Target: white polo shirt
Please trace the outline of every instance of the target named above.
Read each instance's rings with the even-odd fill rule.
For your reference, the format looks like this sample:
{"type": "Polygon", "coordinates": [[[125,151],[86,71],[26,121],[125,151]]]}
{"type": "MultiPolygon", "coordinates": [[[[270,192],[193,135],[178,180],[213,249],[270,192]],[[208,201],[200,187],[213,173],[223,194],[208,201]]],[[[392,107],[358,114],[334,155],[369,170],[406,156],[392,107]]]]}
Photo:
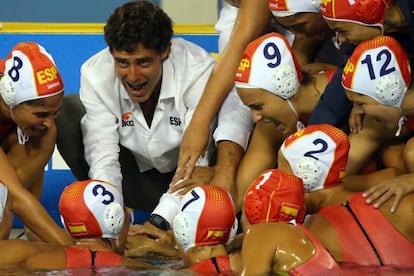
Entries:
{"type": "MultiPolygon", "coordinates": [[[[90,164],[89,178],[105,180],[115,184],[120,188],[122,179],[119,161],[119,143],[131,151],[135,157],[141,172],[155,168],[161,172],[168,172],[174,170],[177,165],[180,143],[184,132],[198,103],[215,62],[211,55],[202,48],[181,38],[173,38],[169,56],[163,63],[163,74],[160,95],[150,128],[147,124],[139,104],[131,101],[125,89],[119,79],[115,75],[113,58],[108,48],[99,52],[86,61],[81,68],[81,75],[80,98],[86,110],[85,114],[81,121],[86,161],[90,164]]],[[[214,145],[211,134],[207,153],[204,158],[200,160],[199,165],[207,165],[214,145]]],[[[215,119],[211,126],[212,133],[216,124],[215,119]]],[[[238,138],[243,133],[233,133],[238,138]]],[[[235,123],[230,120],[226,120],[231,125],[235,123]]],[[[233,140],[226,134],[227,140],[233,140]]],[[[225,130],[229,128],[222,126],[225,130]]]]}

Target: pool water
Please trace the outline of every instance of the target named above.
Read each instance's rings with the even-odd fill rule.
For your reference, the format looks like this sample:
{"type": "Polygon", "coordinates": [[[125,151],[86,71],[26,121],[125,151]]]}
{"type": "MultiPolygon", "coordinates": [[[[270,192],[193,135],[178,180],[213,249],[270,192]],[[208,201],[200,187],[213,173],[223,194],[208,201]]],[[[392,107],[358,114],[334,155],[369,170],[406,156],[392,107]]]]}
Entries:
{"type": "MultiPolygon", "coordinates": [[[[72,269],[32,271],[28,271],[21,267],[17,267],[9,268],[5,267],[0,269],[0,275],[30,275],[51,276],[55,275],[64,276],[79,276],[102,275],[111,275],[121,276],[125,275],[154,276],[183,276],[196,275],[192,273],[181,271],[182,261],[178,259],[154,259],[149,261],[157,268],[149,270],[134,270],[133,268],[117,267],[101,267],[93,269],[72,269]]],[[[350,265],[345,266],[342,266],[344,270],[342,272],[333,274],[336,276],[357,276],[361,275],[368,276],[414,276],[414,269],[410,270],[404,269],[385,267],[365,267],[350,265]]],[[[329,276],[333,275],[332,272],[327,271],[326,273],[319,274],[316,276],[329,276]]],[[[305,276],[315,276],[317,275],[310,274],[305,276]]]]}
{"type": "Polygon", "coordinates": [[[148,276],[152,275],[163,276],[181,276],[179,275],[187,276],[192,274],[182,271],[178,271],[183,267],[183,263],[180,258],[153,258],[144,260],[152,264],[155,268],[150,270],[146,270],[122,267],[101,267],[93,269],[84,268],[78,269],[47,270],[29,271],[22,267],[0,267],[0,275],[38,275],[47,276],[51,275],[76,276],[103,275],[141,275],[148,276]]]}
{"type": "Polygon", "coordinates": [[[23,269],[12,269],[6,270],[0,269],[0,275],[36,275],[47,276],[51,275],[74,276],[104,275],[121,275],[144,275],[146,276],[151,275],[158,276],[163,275],[167,276],[180,275],[189,275],[188,273],[176,271],[150,270],[142,271],[144,270],[136,271],[128,268],[118,267],[102,267],[97,269],[66,269],[60,270],[42,271],[38,271],[30,272],[23,269]]]}
{"type": "MultiPolygon", "coordinates": [[[[196,275],[193,273],[187,272],[182,270],[184,265],[180,257],[169,258],[169,257],[153,256],[149,258],[138,258],[153,265],[155,268],[148,270],[142,270],[142,268],[110,267],[101,267],[93,269],[88,269],[84,268],[80,269],[71,269],[53,270],[29,271],[22,267],[0,267],[0,276],[5,275],[30,275],[53,276],[51,275],[76,276],[103,275],[122,275],[165,276],[183,276],[196,275]]],[[[357,266],[353,264],[341,264],[342,272],[334,274],[328,271],[326,273],[318,274],[317,276],[357,276],[361,275],[366,276],[414,276],[414,259],[413,262],[413,269],[404,269],[396,267],[389,267],[357,266]]],[[[316,275],[309,274],[303,276],[316,276],[316,275]]]]}

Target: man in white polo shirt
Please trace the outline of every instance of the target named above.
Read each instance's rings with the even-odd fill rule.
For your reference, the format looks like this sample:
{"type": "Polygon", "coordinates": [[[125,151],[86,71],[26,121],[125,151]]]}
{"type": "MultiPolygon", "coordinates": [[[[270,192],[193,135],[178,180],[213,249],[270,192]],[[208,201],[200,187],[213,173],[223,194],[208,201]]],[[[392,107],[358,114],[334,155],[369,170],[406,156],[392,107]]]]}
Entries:
{"type": "MultiPolygon", "coordinates": [[[[156,206],[161,195],[168,190],[177,165],[179,149],[182,137],[203,92],[204,87],[216,62],[207,51],[196,45],[180,38],[173,38],[172,20],[158,7],[146,1],[135,1],[119,6],[109,18],[104,30],[104,34],[108,47],[94,55],[82,65],[81,74],[80,100],[86,111],[81,110],[81,105],[75,96],[66,98],[61,114],[57,120],[59,132],[57,141],[58,149],[78,179],[90,178],[108,181],[123,189],[124,203],[131,208],[149,212],[156,206]],[[80,117],[83,140],[82,146],[78,125],[80,117]],[[86,163],[83,159],[83,148],[86,163]]],[[[251,123],[249,110],[244,107],[237,95],[235,99],[230,101],[233,106],[226,114],[220,114],[218,129],[214,121],[211,125],[209,149],[198,161],[198,167],[192,178],[186,181],[187,189],[206,183],[220,184],[219,175],[233,179],[237,166],[248,140],[251,123]],[[213,160],[216,143],[218,150],[217,163],[213,160]]]]}

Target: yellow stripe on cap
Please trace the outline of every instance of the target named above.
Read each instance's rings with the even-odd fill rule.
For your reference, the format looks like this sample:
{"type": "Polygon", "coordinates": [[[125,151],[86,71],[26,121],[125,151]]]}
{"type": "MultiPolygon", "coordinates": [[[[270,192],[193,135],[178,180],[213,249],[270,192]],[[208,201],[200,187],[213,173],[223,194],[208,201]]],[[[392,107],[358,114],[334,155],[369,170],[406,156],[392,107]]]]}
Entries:
{"type": "MultiPolygon", "coordinates": [[[[272,201],[273,203],[272,199],[274,195],[275,191],[272,191],[270,196],[269,197],[269,205],[267,209],[266,218],[266,222],[269,221],[270,215],[271,215],[272,201]]],[[[279,188],[280,182],[279,180],[276,190],[279,188]]]]}
{"type": "Polygon", "coordinates": [[[226,232],[225,230],[208,230],[207,238],[216,237],[214,238],[219,238],[224,237],[224,236],[226,232]]]}
{"type": "Polygon", "coordinates": [[[68,228],[71,233],[74,234],[87,233],[87,229],[85,225],[85,224],[81,223],[83,224],[75,225],[68,225],[68,228]]]}
{"type": "Polygon", "coordinates": [[[290,215],[296,217],[298,215],[299,209],[297,208],[285,205],[282,205],[281,209],[281,213],[286,213],[284,214],[290,215]]]}

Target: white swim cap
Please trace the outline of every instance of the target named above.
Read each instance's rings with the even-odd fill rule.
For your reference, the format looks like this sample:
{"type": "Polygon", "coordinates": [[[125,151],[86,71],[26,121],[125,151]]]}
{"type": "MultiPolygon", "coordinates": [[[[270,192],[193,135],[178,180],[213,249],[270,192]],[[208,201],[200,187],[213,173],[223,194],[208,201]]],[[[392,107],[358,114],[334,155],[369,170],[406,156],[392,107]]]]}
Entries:
{"type": "Polygon", "coordinates": [[[380,103],[387,106],[400,107],[406,92],[411,83],[411,69],[409,59],[405,51],[399,43],[392,37],[380,35],[371,40],[362,42],[357,46],[348,60],[342,74],[342,85],[345,89],[368,96],[380,103]]]}
{"type": "Polygon", "coordinates": [[[94,237],[99,238],[116,238],[124,224],[123,196],[117,188],[111,184],[107,182],[96,180],[87,180],[83,181],[76,181],[65,188],[61,195],[59,203],[59,209],[63,225],[73,237],[78,238],[94,237]]]}
{"type": "Polygon", "coordinates": [[[181,204],[179,214],[173,219],[173,231],[176,239],[186,253],[189,249],[196,246],[208,245],[225,244],[231,241],[236,233],[238,224],[232,199],[229,193],[224,189],[215,185],[203,185],[195,188],[188,192],[184,197],[181,204]]]}
{"type": "Polygon", "coordinates": [[[0,81],[0,94],[7,105],[12,108],[23,102],[35,99],[49,97],[63,92],[63,81],[52,57],[42,46],[34,42],[22,42],[15,45],[5,61],[0,63],[0,70],[4,75],[0,81]]]}
{"type": "Polygon", "coordinates": [[[348,160],[348,156],[350,144],[347,135],[340,129],[328,124],[320,124],[318,125],[311,125],[293,134],[286,138],[280,149],[281,153],[288,162],[294,174],[303,180],[306,192],[329,188],[340,184],[342,179],[346,173],[346,164],[348,160]]]}
{"type": "Polygon", "coordinates": [[[272,32],[260,37],[248,44],[244,52],[235,77],[235,86],[246,88],[260,88],[272,93],[284,99],[290,99],[295,95],[303,78],[300,68],[287,39],[282,34],[272,32]]]}
{"type": "Polygon", "coordinates": [[[268,0],[269,7],[274,17],[284,17],[296,14],[297,13],[309,12],[312,13],[320,13],[320,8],[321,0],[268,0]]]}

